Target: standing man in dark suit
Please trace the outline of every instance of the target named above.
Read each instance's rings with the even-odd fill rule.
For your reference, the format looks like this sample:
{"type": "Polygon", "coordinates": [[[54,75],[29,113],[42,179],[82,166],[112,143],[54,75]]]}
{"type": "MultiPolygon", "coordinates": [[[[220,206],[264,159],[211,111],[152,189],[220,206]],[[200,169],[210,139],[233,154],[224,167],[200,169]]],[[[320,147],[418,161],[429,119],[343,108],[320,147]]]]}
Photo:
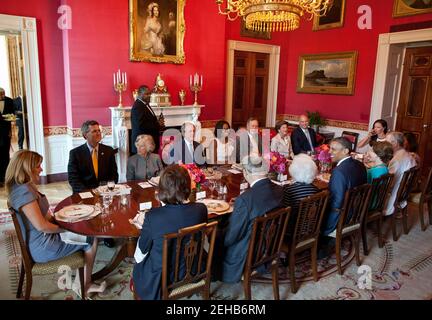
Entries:
{"type": "Polygon", "coordinates": [[[179,163],[180,160],[184,164],[190,164],[194,163],[198,165],[201,165],[205,164],[204,147],[196,141],[194,140],[195,134],[196,129],[194,124],[190,122],[184,122],[181,128],[182,137],[176,141],[171,151],[171,156],[174,163],[179,163]]]}
{"type": "Polygon", "coordinates": [[[333,169],[329,183],[330,198],[329,203],[329,209],[326,221],[324,224],[324,229],[323,234],[326,236],[332,236],[337,226],[339,219],[339,209],[341,209],[343,205],[345,193],[348,190],[361,185],[367,183],[367,172],[365,167],[362,162],[355,160],[350,156],[352,145],[352,143],[345,138],[339,137],[332,140],[330,144],[330,150],[332,161],[337,166],[333,169]]]}
{"type": "Polygon", "coordinates": [[[157,117],[152,109],[149,104],[150,100],[151,91],[147,86],[143,85],[138,89],[137,98],[132,107],[131,112],[131,122],[132,136],[131,153],[133,154],[137,153],[136,147],[134,143],[139,135],[144,134],[150,135],[153,137],[155,144],[155,153],[159,153],[160,127],[159,122],[157,117]]]}
{"type": "Polygon", "coordinates": [[[98,188],[100,181],[118,181],[118,174],[114,150],[110,147],[100,143],[102,138],[99,123],[93,120],[90,120],[83,123],[81,129],[83,137],[86,139],[86,143],[71,150],[70,152],[68,168],[68,180],[72,188],[74,193],[78,193],[88,189],[98,188]]]}
{"type": "Polygon", "coordinates": [[[291,138],[293,151],[295,155],[302,153],[307,153],[308,151],[313,152],[315,147],[317,147],[316,136],[315,131],[311,128],[309,128],[309,120],[308,116],[304,114],[300,116],[299,127],[298,127],[292,131],[291,138]]]}
{"type": "Polygon", "coordinates": [[[239,130],[238,135],[236,139],[236,162],[240,163],[244,157],[251,155],[261,155],[263,150],[262,143],[262,138],[259,134],[259,120],[254,117],[250,117],[247,121],[246,130],[239,130]]]}
{"type": "Polygon", "coordinates": [[[235,199],[233,212],[229,218],[228,225],[223,236],[224,242],[224,247],[222,273],[222,282],[234,283],[240,281],[243,271],[253,224],[255,219],[280,206],[283,198],[283,189],[269,180],[267,176],[268,168],[264,165],[262,157],[251,155],[242,159],[244,177],[250,185],[250,188],[235,199]]]}
{"type": "Polygon", "coordinates": [[[9,151],[10,153],[11,139],[11,122],[5,120],[3,116],[9,114],[13,114],[14,112],[13,100],[10,98],[5,96],[5,90],[2,88],[0,88],[0,188],[4,185],[5,178],[5,174],[10,158],[9,151]]]}
{"type": "Polygon", "coordinates": [[[14,108],[14,112],[16,116],[16,124],[18,128],[18,142],[19,150],[23,150],[24,134],[24,123],[23,104],[23,100],[21,96],[19,96],[14,99],[13,100],[14,108]]]}

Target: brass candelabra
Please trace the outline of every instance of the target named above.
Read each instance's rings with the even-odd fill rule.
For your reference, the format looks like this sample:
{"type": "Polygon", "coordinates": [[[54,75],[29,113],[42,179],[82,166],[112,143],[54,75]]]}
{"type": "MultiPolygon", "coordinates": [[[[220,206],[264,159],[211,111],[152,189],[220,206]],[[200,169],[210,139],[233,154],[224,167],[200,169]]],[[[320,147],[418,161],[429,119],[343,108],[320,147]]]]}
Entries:
{"type": "Polygon", "coordinates": [[[122,92],[126,91],[127,87],[127,76],[126,72],[122,73],[121,73],[119,69],[118,72],[113,74],[114,85],[114,89],[119,95],[119,102],[118,107],[123,107],[122,100],[122,92]]]}
{"type": "Polygon", "coordinates": [[[190,89],[195,95],[195,100],[193,105],[196,106],[198,105],[198,99],[197,101],[198,93],[198,92],[202,91],[203,85],[203,79],[202,74],[200,77],[196,72],[195,74],[192,81],[192,74],[190,77],[190,89]]]}

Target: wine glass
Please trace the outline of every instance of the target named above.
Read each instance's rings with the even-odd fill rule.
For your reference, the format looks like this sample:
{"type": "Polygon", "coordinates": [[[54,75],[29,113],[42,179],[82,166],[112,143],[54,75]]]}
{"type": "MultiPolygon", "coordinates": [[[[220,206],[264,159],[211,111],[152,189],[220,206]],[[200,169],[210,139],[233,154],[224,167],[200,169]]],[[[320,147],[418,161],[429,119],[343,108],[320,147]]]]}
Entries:
{"type": "Polygon", "coordinates": [[[209,180],[210,197],[212,200],[213,198],[213,193],[216,186],[216,181],[214,180],[209,180]]]}
{"type": "Polygon", "coordinates": [[[109,191],[113,191],[115,187],[115,182],[113,181],[108,181],[107,186],[109,191]]]}

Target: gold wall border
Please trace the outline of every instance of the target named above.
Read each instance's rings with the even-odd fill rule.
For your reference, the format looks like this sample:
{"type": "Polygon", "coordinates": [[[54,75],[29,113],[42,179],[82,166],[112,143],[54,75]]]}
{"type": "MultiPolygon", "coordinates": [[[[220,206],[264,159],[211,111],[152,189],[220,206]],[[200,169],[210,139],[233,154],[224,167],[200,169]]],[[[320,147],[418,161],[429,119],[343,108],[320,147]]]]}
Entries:
{"type": "MultiPolygon", "coordinates": [[[[367,131],[368,129],[368,124],[366,123],[362,123],[345,121],[339,120],[327,119],[327,126],[330,126],[344,128],[367,131]]],[[[277,120],[299,121],[299,115],[285,114],[278,114],[277,116],[277,120]]]]}
{"type": "MultiPolygon", "coordinates": [[[[49,127],[44,127],[44,137],[60,135],[67,135],[71,136],[75,138],[78,137],[82,137],[80,128],[72,128],[65,126],[47,126],[49,127]]],[[[102,134],[103,136],[112,135],[112,130],[111,126],[102,126],[102,134]]]]}

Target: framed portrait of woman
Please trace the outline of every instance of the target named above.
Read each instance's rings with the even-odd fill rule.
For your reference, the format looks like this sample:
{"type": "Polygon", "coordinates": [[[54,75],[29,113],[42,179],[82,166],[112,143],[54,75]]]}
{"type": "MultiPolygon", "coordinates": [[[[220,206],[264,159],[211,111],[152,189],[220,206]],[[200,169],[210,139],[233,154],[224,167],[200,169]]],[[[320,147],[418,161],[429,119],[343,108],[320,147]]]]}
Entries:
{"type": "Polygon", "coordinates": [[[399,17],[419,14],[430,13],[432,12],[432,0],[394,0],[393,17],[399,17]]]}
{"type": "Polygon", "coordinates": [[[130,61],[143,61],[159,63],[166,63],[185,64],[184,42],[185,28],[184,12],[185,0],[129,0],[130,34],[130,61]]]}

